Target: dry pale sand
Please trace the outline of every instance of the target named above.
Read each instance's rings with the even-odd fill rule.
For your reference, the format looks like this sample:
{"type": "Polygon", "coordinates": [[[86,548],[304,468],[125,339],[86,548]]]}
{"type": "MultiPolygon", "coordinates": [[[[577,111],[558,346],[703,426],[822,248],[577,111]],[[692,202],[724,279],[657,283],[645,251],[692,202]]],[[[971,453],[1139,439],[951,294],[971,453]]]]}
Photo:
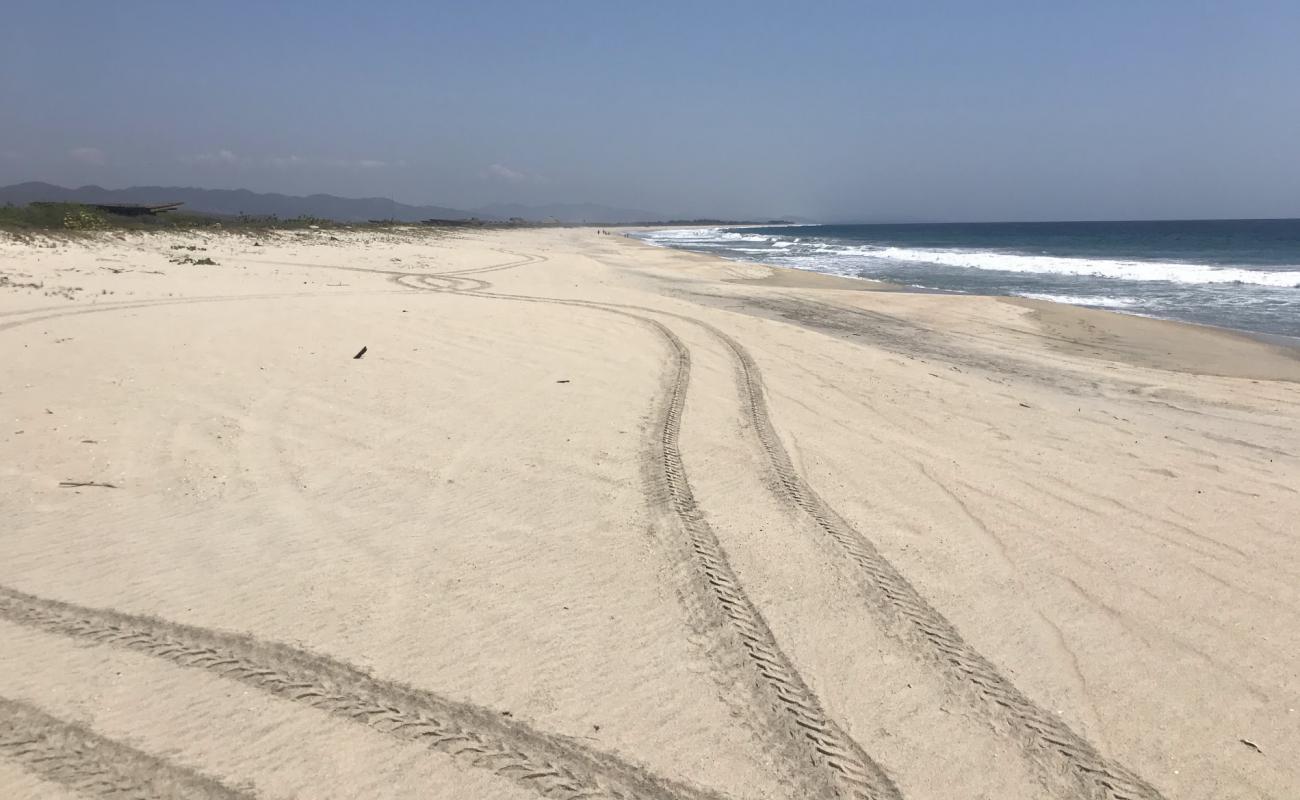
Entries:
{"type": "Polygon", "coordinates": [[[571,798],[1296,798],[1300,790],[1300,363],[1291,352],[1222,332],[1048,305],[868,290],[869,284],[718,261],[580,229],[504,232],[102,236],[66,241],[0,239],[0,510],[0,796],[362,797],[571,798]],[[179,256],[212,257],[216,266],[173,263],[179,256]]]}

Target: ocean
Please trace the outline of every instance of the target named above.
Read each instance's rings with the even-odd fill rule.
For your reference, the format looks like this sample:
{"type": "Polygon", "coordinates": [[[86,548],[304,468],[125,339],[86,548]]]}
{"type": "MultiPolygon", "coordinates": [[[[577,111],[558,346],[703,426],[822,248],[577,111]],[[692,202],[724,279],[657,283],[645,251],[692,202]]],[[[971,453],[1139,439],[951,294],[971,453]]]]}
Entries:
{"type": "Polygon", "coordinates": [[[634,234],[653,244],[715,254],[722,257],[847,276],[879,279],[923,290],[988,295],[1012,295],[1289,337],[1300,337],[1300,220],[1212,220],[1202,221],[820,225],[662,230],[634,234]]]}

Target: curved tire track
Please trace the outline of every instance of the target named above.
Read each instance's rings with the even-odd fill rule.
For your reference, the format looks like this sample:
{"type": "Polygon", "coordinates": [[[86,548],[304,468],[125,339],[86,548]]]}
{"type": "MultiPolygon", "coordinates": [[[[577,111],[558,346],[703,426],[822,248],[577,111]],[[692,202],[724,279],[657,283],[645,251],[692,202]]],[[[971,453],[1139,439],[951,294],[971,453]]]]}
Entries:
{"type": "Polygon", "coordinates": [[[1051,780],[1059,784],[1063,774],[1079,796],[1104,800],[1164,800],[1158,790],[1129,769],[1105,756],[1056,716],[1030,701],[987,659],[962,638],[954,626],[926,600],[869,539],[850,525],[813,490],[796,470],[770,419],[759,369],[750,354],[739,342],[712,324],[684,315],[635,306],[623,306],[656,313],[690,322],[706,330],[723,343],[733,356],[742,404],[775,480],[770,482],[778,498],[802,511],[864,575],[865,588],[875,596],[891,621],[900,620],[915,645],[961,687],[978,697],[988,714],[1004,722],[1019,738],[1029,759],[1051,780]]]}
{"type": "Polygon", "coordinates": [[[733,357],[743,406],[775,479],[772,483],[779,499],[801,510],[863,574],[865,586],[892,618],[903,623],[913,643],[963,688],[977,696],[988,713],[1004,722],[1019,737],[1031,762],[1036,764],[1056,782],[1063,773],[1081,796],[1110,800],[1164,800],[1158,790],[1126,767],[1108,758],[1056,716],[1033,703],[986,658],[963,639],[955,627],[929,603],[868,538],[851,526],[813,490],[796,470],[771,421],[759,369],[751,355],[738,341],[710,323],[681,314],[633,305],[555,300],[560,303],[598,308],[641,311],[679,319],[702,327],[724,344],[733,357]]]}
{"type": "MultiPolygon", "coordinates": [[[[679,450],[680,430],[690,376],[690,352],[678,337],[660,321],[624,310],[631,307],[572,300],[489,293],[478,287],[483,281],[474,280],[467,286],[461,273],[402,275],[397,282],[414,288],[495,299],[584,307],[624,316],[653,328],[673,351],[672,375],[665,402],[659,408],[654,457],[672,512],[685,537],[685,544],[697,570],[706,604],[725,619],[773,712],[768,715],[819,769],[819,782],[836,796],[872,800],[898,800],[902,796],[880,766],[866,754],[856,742],[827,716],[816,696],[780,648],[766,622],[745,593],[714,531],[703,518],[694,498],[679,450]]],[[[546,260],[544,256],[493,267],[498,270],[546,260]]]]}
{"type": "MultiPolygon", "coordinates": [[[[545,261],[545,257],[499,251],[520,257],[520,261],[444,273],[414,273],[343,266],[295,264],[385,275],[406,288],[507,300],[585,307],[627,316],[652,326],[664,336],[677,355],[676,380],[661,413],[659,457],[673,510],[687,536],[702,575],[724,615],[730,620],[748,655],[791,722],[814,751],[814,760],[833,770],[854,797],[895,797],[898,792],[879,769],[851,740],[826,720],[814,697],[776,645],[760,614],[745,595],[713,533],[699,514],[676,447],[689,373],[689,352],[671,331],[655,320],[632,313],[628,309],[676,318],[703,327],[724,343],[734,356],[744,406],[775,478],[774,489],[781,498],[807,515],[863,573],[865,586],[878,599],[888,615],[903,622],[915,644],[953,678],[980,698],[989,712],[1019,734],[1031,757],[1069,775],[1085,796],[1121,800],[1161,800],[1159,792],[1130,771],[1101,755],[1094,747],[1058,719],[1029,700],[985,658],[961,638],[958,632],[862,534],[853,528],[816,494],[794,467],[771,422],[758,369],[751,356],[738,342],[712,325],[684,315],[646,307],[493,293],[487,281],[460,276],[498,271],[545,261]]],[[[0,326],[1,330],[65,314],[54,314],[0,326]]],[[[124,305],[122,309],[188,301],[180,300],[124,305]]],[[[255,296],[193,299],[188,302],[256,298],[255,296]]],[[[6,591],[0,587],[0,616],[4,616],[6,591]]],[[[92,313],[103,309],[83,309],[71,313],[92,313]]]]}
{"type": "MultiPolygon", "coordinates": [[[[758,610],[745,594],[715,534],[698,510],[677,445],[690,375],[690,353],[678,337],[662,323],[609,304],[493,293],[489,282],[466,276],[543,262],[547,258],[500,251],[520,257],[518,261],[444,273],[413,273],[340,266],[327,268],[381,274],[408,288],[496,299],[583,307],[627,317],[652,327],[669,345],[674,355],[670,388],[660,408],[655,457],[672,511],[684,535],[708,603],[726,620],[772,709],[772,718],[818,769],[818,782],[834,795],[869,800],[897,800],[902,797],[881,768],[825,714],[817,698],[782,651],[758,610]]],[[[656,797],[661,795],[630,792],[618,786],[582,786],[582,768],[561,771],[544,752],[540,759],[432,717],[417,723],[394,717],[402,711],[364,682],[373,680],[353,671],[349,683],[363,687],[360,693],[316,682],[292,668],[304,659],[327,663],[332,669],[348,667],[280,645],[112,612],[82,608],[30,596],[0,587],[0,617],[61,633],[141,650],[185,666],[206,668],[280,696],[307,703],[402,736],[422,724],[433,748],[464,756],[503,775],[522,775],[532,788],[550,797],[656,797]],[[257,652],[282,656],[271,665],[255,658],[257,652]]],[[[443,716],[503,724],[484,710],[437,697],[443,716]]],[[[528,731],[536,739],[545,740],[544,734],[528,731]]]]}
{"type": "Polygon", "coordinates": [[[591,750],[566,737],[544,734],[522,723],[486,709],[372,677],[346,663],[281,644],[115,611],[89,608],[38,597],[0,586],[0,619],[78,640],[123,648],[233,680],[288,701],[303,704],[364,725],[398,739],[419,743],[476,767],[483,768],[547,797],[568,800],[605,797],[611,800],[704,800],[719,796],[663,780],[608,754],[591,750]]]}
{"type": "Polygon", "coordinates": [[[1136,774],[1104,756],[1056,716],[1035,705],[963,638],[952,624],[926,600],[869,539],[851,526],[816,493],[796,470],[771,421],[758,367],[748,352],[735,339],[706,323],[698,322],[726,344],[734,356],[747,414],[775,477],[775,491],[784,501],[802,510],[862,573],[866,587],[907,629],[913,641],[952,678],[979,697],[986,710],[1018,734],[1033,760],[1043,760],[1051,773],[1065,772],[1084,796],[1117,800],[1163,800],[1159,792],[1136,774]]]}
{"type": "Polygon", "coordinates": [[[39,316],[31,316],[13,321],[0,323],[0,332],[34,323],[72,316],[152,308],[171,305],[230,302],[246,300],[269,300],[314,297],[329,297],[350,296],[369,292],[336,293],[332,292],[295,292],[260,294],[227,295],[101,303],[86,307],[65,308],[54,313],[40,313],[49,310],[49,307],[5,312],[0,317],[39,313],[39,316]]]}
{"type": "Polygon", "coordinates": [[[0,697],[0,757],[12,761],[45,780],[64,785],[89,796],[131,800],[251,800],[253,795],[232,789],[216,780],[96,734],[82,726],[58,719],[27,703],[0,697]]]}
{"type": "Polygon", "coordinates": [[[758,672],[772,707],[790,736],[801,742],[814,763],[822,767],[830,784],[839,796],[877,800],[902,796],[884,772],[851,737],[829,719],[818,700],[780,648],[762,616],[745,593],[715,533],[702,516],[694,498],[679,451],[680,430],[689,381],[690,353],[672,331],[652,320],[675,351],[676,371],[668,399],[661,409],[656,454],[671,503],[704,583],[708,586],[716,606],[729,623],[752,667],[758,672]]]}

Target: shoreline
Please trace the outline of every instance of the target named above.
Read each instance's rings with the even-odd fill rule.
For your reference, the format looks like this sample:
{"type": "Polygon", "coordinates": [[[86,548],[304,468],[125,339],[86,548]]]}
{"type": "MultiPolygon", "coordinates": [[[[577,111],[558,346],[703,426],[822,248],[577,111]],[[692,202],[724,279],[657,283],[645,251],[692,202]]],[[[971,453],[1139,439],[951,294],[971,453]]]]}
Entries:
{"type": "MultiPolygon", "coordinates": [[[[651,230],[675,230],[679,228],[666,226],[662,228],[638,227],[626,232],[625,236],[648,246],[694,253],[710,256],[724,260],[757,265],[776,270],[785,270],[853,281],[864,281],[874,286],[873,291],[895,291],[911,293],[1000,298],[1009,302],[1048,303],[1076,308],[1142,318],[1181,325],[1191,326],[1244,336],[1281,348],[1296,350],[1300,359],[1300,335],[1294,336],[1154,315],[1119,309],[1097,307],[1013,294],[981,293],[929,288],[897,283],[882,279],[848,275],[836,275],[803,268],[772,264],[743,258],[733,258],[686,248],[675,248],[669,245],[650,242],[627,234],[651,230]]],[[[728,226],[727,230],[766,226],[756,225],[752,226],[728,226]]]]}
{"type": "Polygon", "coordinates": [[[769,271],[766,276],[728,279],[735,284],[798,289],[818,289],[955,298],[983,299],[1029,310],[1044,320],[1045,334],[1079,354],[1098,354],[1095,330],[1118,340],[1102,351],[1138,365],[1228,377],[1273,378],[1300,383],[1300,338],[1291,337],[1133,313],[1115,309],[1097,308],[1013,295],[981,294],[922,289],[872,278],[838,275],[750,260],[727,258],[709,253],[655,244],[629,235],[624,239],[650,249],[684,254],[725,264],[741,264],[769,271]]]}

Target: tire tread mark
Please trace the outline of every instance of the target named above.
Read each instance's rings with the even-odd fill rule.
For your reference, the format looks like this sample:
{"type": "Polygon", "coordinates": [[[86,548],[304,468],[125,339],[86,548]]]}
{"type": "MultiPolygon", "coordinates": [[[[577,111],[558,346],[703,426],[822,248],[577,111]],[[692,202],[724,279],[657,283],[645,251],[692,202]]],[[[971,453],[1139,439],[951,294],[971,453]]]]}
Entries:
{"type": "Polygon", "coordinates": [[[660,779],[609,754],[589,749],[566,737],[545,734],[489,710],[373,677],[343,662],[281,644],[115,611],[89,608],[38,597],[0,586],[0,619],[64,636],[144,653],[181,666],[202,670],[364,725],[401,740],[417,742],[508,779],[551,799],[575,800],[588,797],[627,800],[705,799],[719,796],[660,779]]]}
{"type": "MultiPolygon", "coordinates": [[[[236,295],[210,296],[96,303],[90,305],[67,307],[46,307],[12,311],[0,313],[0,317],[21,316],[25,318],[0,323],[0,332],[35,323],[67,317],[122,311],[142,310],[173,305],[182,305],[260,300],[298,299],[312,297],[329,297],[352,296],[369,292],[338,293],[334,292],[289,292],[236,295]]],[[[372,293],[387,293],[381,291],[372,293]]]]}
{"type": "MultiPolygon", "coordinates": [[[[901,795],[883,770],[844,732],[824,714],[819,701],[778,646],[769,628],[744,591],[713,531],[700,515],[677,447],[690,369],[689,351],[673,332],[656,320],[628,312],[613,304],[491,293],[489,282],[464,276],[544,262],[546,257],[498,251],[520,257],[519,261],[443,273],[412,273],[326,265],[315,266],[384,275],[406,288],[507,300],[592,308],[628,317],[651,326],[662,334],[676,353],[676,375],[661,411],[658,457],[673,510],[687,536],[698,567],[754,667],[787,721],[786,730],[823,769],[830,787],[837,795],[863,800],[901,800],[901,795]]],[[[352,698],[303,679],[293,682],[277,675],[282,669],[250,667],[244,655],[221,655],[217,646],[187,647],[184,641],[115,625],[96,627],[91,620],[66,620],[49,609],[63,607],[90,614],[121,616],[132,622],[184,630],[192,636],[230,639],[224,635],[107,611],[94,611],[29,596],[0,587],[0,616],[59,632],[144,651],[183,665],[203,668],[276,694],[384,729],[370,719],[365,709],[347,708],[352,698]]],[[[624,792],[602,786],[603,794],[581,785],[572,771],[516,763],[494,769],[499,774],[535,782],[528,785],[549,797],[658,797],[624,792]],[[513,769],[524,769],[523,775],[508,775],[513,769]],[[560,781],[542,781],[556,776],[560,781]]],[[[449,735],[424,732],[415,736],[452,755],[483,754],[477,734],[456,731],[449,735]],[[452,742],[470,742],[462,747],[452,742]]],[[[412,739],[410,728],[419,724],[403,721],[384,732],[412,739]]],[[[481,766],[493,758],[518,754],[498,753],[470,758],[481,766]]],[[[257,644],[272,651],[287,649],[283,645],[257,644]]],[[[373,713],[389,710],[378,706],[373,713]]]]}
{"type": "Polygon", "coordinates": [[[676,353],[676,375],[661,414],[657,452],[673,509],[685,533],[703,579],[711,588],[722,613],[730,622],[753,666],[766,681],[779,709],[783,711],[793,732],[828,772],[833,786],[844,796],[872,800],[902,797],[883,770],[845,733],[827,717],[814,694],[780,648],[762,616],[744,592],[715,533],[701,515],[691,489],[679,449],[679,437],[689,379],[690,353],[674,333],[657,321],[648,320],[659,329],[676,353]]]}
{"type": "Polygon", "coordinates": [[[990,711],[1019,733],[1030,752],[1031,760],[1047,762],[1049,773],[1065,772],[1085,797],[1109,800],[1164,800],[1158,790],[1132,771],[1101,754],[1094,746],[1063,722],[1028,699],[986,658],[965,641],[953,625],[925,599],[870,540],[850,525],[815,492],[796,470],[771,421],[759,369],[751,355],[738,341],[710,323],[684,315],[641,306],[575,301],[558,302],[591,307],[648,312],[683,320],[709,331],[733,353],[742,394],[742,402],[783,497],[806,514],[865,573],[867,588],[882,596],[893,613],[912,629],[913,637],[957,682],[969,685],[990,711]]]}
{"type": "Polygon", "coordinates": [[[868,589],[882,594],[894,614],[912,628],[915,640],[932,650],[932,658],[960,683],[969,684],[990,710],[1019,732],[1033,761],[1045,761],[1050,778],[1064,771],[1085,797],[1112,800],[1164,800],[1158,790],[1129,769],[1106,757],[1061,720],[1030,701],[989,661],[964,640],[954,626],[925,600],[906,578],[875,548],[874,544],[835,512],[798,473],[771,423],[759,369],[749,352],[735,339],[713,325],[687,315],[627,304],[598,304],[587,301],[569,301],[574,304],[643,311],[683,320],[705,329],[726,345],[734,356],[744,406],[783,497],[806,514],[841,548],[845,555],[866,573],[868,589]]]}
{"type": "Polygon", "coordinates": [[[1042,709],[1021,693],[992,663],[965,641],[947,618],[935,609],[874,545],[821,499],[795,468],[770,419],[760,373],[752,357],[735,339],[709,324],[697,321],[727,345],[739,366],[739,377],[750,419],[776,479],[779,491],[789,502],[804,512],[865,575],[868,588],[883,596],[891,610],[912,630],[912,637],[931,650],[931,657],[960,682],[968,684],[992,712],[1022,734],[1034,755],[1067,772],[1085,796],[1115,800],[1163,800],[1159,792],[1135,773],[1106,757],[1054,715],[1042,709]]]}
{"type": "Polygon", "coordinates": [[[214,779],[94,733],[83,726],[58,719],[25,702],[0,697],[0,756],[15,763],[42,779],[63,785],[89,796],[131,800],[251,800],[255,795],[233,789],[214,779]]]}
{"type": "MultiPolygon", "coordinates": [[[[475,283],[467,287],[452,273],[404,275],[396,282],[414,288],[508,300],[593,308],[636,320],[656,330],[669,345],[675,355],[674,374],[665,400],[660,407],[655,458],[673,511],[686,536],[688,548],[716,606],[739,639],[741,647],[769,695],[788,735],[799,743],[812,762],[824,768],[821,776],[836,795],[861,800],[900,800],[902,796],[885,772],[853,739],[828,718],[816,696],[783,653],[759,611],[744,592],[715,533],[701,515],[690,486],[678,445],[690,373],[690,352],[679,338],[660,321],[627,311],[629,307],[585,301],[489,293],[475,283]]],[[[543,256],[511,266],[545,260],[543,256]]]]}

